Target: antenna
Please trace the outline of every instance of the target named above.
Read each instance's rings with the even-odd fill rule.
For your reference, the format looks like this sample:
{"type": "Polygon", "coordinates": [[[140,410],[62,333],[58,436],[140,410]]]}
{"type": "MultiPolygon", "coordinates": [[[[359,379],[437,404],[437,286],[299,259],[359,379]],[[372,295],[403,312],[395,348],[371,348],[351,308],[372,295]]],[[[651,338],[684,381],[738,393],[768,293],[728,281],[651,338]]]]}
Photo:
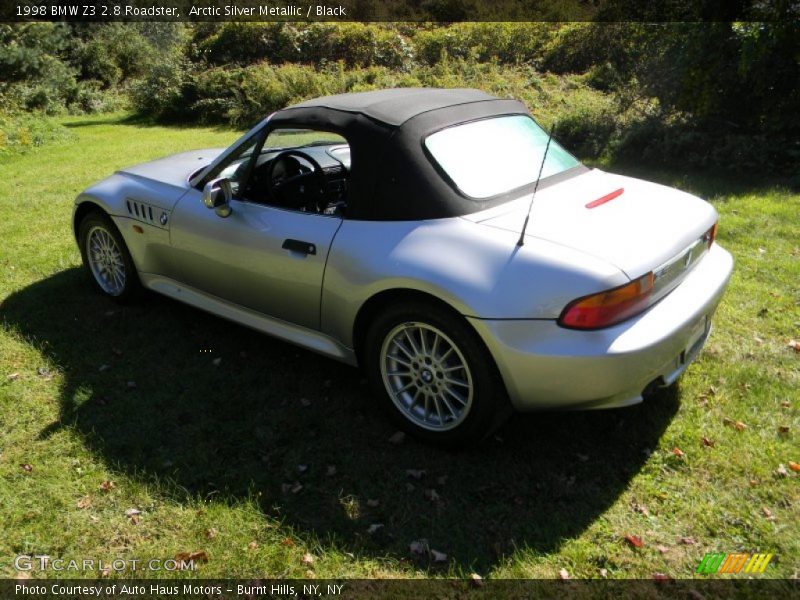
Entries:
{"type": "Polygon", "coordinates": [[[542,161],[532,194],[524,223],[521,231],[519,240],[517,242],[517,246],[520,247],[524,245],[524,238],[529,220],[536,192],[538,188],[541,177],[548,152],[555,128],[555,123],[553,123],[547,141],[542,161]]]}

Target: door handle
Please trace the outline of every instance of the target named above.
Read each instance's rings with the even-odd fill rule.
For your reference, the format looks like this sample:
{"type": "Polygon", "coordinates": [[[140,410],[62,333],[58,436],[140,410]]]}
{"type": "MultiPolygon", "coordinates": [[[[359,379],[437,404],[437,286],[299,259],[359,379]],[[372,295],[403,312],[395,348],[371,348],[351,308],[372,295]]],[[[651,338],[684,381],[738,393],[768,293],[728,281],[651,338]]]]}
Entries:
{"type": "Polygon", "coordinates": [[[291,239],[285,239],[281,248],[306,255],[316,255],[316,248],[315,244],[299,240],[291,239]]]}

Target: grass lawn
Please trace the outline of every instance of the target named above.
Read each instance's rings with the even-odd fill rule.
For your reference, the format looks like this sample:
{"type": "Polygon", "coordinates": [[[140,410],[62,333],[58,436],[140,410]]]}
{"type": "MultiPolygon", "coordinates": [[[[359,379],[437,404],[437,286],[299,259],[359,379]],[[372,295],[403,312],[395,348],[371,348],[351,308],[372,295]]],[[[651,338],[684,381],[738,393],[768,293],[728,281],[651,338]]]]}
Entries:
{"type": "Polygon", "coordinates": [[[13,557],[25,553],[69,559],[167,559],[183,552],[205,552],[208,559],[196,572],[148,573],[150,577],[411,577],[415,576],[556,577],[563,568],[573,577],[650,578],[655,571],[676,578],[691,577],[706,552],[767,552],[775,555],[763,577],[798,577],[800,551],[798,475],[788,463],[800,463],[800,354],[787,345],[800,334],[800,196],[780,188],[660,172],[647,176],[709,197],[721,214],[718,241],[734,254],[737,267],[706,349],[678,384],[643,405],[617,411],[517,416],[492,439],[473,449],[452,454],[412,441],[388,442],[394,431],[376,408],[358,371],[152,294],[137,305],[121,307],[94,293],[82,270],[70,227],[72,201],[81,188],[123,166],[191,148],[228,145],[238,134],[227,129],[147,127],[113,116],[63,119],[74,139],[0,160],[0,443],[0,577],[14,576],[13,557]],[[409,544],[420,541],[448,558],[411,555],[409,544]],[[408,478],[407,469],[425,470],[422,479],[408,478]],[[626,542],[626,535],[642,537],[641,548],[626,542]]]}

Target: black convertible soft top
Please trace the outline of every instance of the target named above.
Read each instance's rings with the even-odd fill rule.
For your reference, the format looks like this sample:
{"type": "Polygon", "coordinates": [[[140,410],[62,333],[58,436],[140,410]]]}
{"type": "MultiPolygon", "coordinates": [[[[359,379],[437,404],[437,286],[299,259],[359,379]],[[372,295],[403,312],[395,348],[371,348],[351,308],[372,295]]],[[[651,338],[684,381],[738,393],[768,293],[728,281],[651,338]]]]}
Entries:
{"type": "MultiPolygon", "coordinates": [[[[530,114],[521,101],[500,99],[478,90],[463,89],[397,88],[385,90],[335,95],[313,99],[282,109],[273,115],[269,123],[270,129],[287,127],[308,128],[335,132],[345,137],[350,145],[352,164],[349,181],[347,218],[352,219],[377,220],[413,220],[461,216],[500,204],[530,192],[530,186],[488,199],[474,200],[462,194],[424,149],[424,139],[433,132],[461,123],[501,115],[530,114]]],[[[475,152],[484,151],[476,146],[475,152]]]]}

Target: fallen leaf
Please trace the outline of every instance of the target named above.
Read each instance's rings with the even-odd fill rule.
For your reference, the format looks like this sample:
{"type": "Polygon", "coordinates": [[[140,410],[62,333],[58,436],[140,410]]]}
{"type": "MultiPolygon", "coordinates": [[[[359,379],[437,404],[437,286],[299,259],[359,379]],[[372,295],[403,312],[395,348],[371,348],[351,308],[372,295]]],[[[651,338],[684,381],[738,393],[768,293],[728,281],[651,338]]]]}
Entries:
{"type": "Polygon", "coordinates": [[[403,442],[405,438],[405,433],[402,431],[398,431],[388,438],[388,441],[393,444],[399,444],[403,442]]]}
{"type": "Polygon", "coordinates": [[[208,563],[209,559],[208,554],[204,551],[189,552],[182,552],[175,555],[174,560],[183,568],[188,568],[188,566],[183,563],[196,562],[208,563]]]}
{"type": "Polygon", "coordinates": [[[257,541],[253,540],[248,545],[248,549],[253,550],[257,549],[259,546],[257,541]]]}
{"type": "Polygon", "coordinates": [[[406,475],[414,479],[420,480],[425,474],[425,470],[411,469],[407,469],[406,471],[406,475]]]}
{"type": "Polygon", "coordinates": [[[788,465],[791,470],[795,472],[800,472],[800,464],[797,463],[789,460],[788,465]]]}
{"type": "Polygon", "coordinates": [[[368,507],[372,507],[372,508],[376,507],[380,505],[380,501],[377,499],[367,499],[366,504],[368,507]]]}
{"type": "Polygon", "coordinates": [[[378,531],[384,527],[385,526],[381,523],[373,523],[368,527],[367,532],[367,533],[372,534],[376,533],[378,531]]]}
{"type": "Polygon", "coordinates": [[[20,374],[17,372],[15,372],[8,375],[7,378],[9,381],[13,381],[19,378],[20,374]]]}
{"type": "Polygon", "coordinates": [[[781,405],[783,408],[789,408],[791,407],[791,403],[788,401],[783,401],[782,400],[781,405]]]}
{"type": "Polygon", "coordinates": [[[301,398],[300,401],[301,406],[305,408],[306,408],[312,405],[311,401],[306,398],[301,398]]]}
{"type": "Polygon", "coordinates": [[[138,525],[138,524],[140,521],[140,515],[136,514],[138,515],[133,515],[129,517],[130,522],[134,525],[138,525]]]}
{"type": "Polygon", "coordinates": [[[294,547],[295,545],[294,541],[289,538],[285,538],[281,541],[281,545],[285,546],[286,547],[294,547]]]}
{"type": "Polygon", "coordinates": [[[766,253],[766,249],[759,247],[758,250],[759,254],[763,255],[764,254],[766,253]]]}
{"type": "Polygon", "coordinates": [[[561,568],[558,573],[561,580],[566,580],[570,579],[570,576],[568,572],[565,568],[561,568]]]}
{"type": "Polygon", "coordinates": [[[447,554],[438,551],[431,548],[430,552],[434,562],[446,562],[448,558],[447,554]]]}
{"type": "Polygon", "coordinates": [[[207,539],[214,539],[218,534],[218,530],[212,527],[205,530],[204,534],[207,539]]]}
{"type": "Polygon", "coordinates": [[[763,516],[769,520],[774,520],[774,517],[771,511],[766,507],[762,507],[761,509],[763,516]]]}
{"type": "Polygon", "coordinates": [[[45,367],[40,367],[38,368],[37,369],[37,375],[44,378],[48,378],[51,376],[51,372],[49,368],[45,367]]]}
{"type": "Polygon", "coordinates": [[[747,429],[747,425],[744,423],[740,421],[736,421],[735,425],[734,423],[734,428],[738,431],[743,431],[747,429]]]}
{"type": "Polygon", "coordinates": [[[311,554],[309,553],[305,553],[302,558],[301,562],[306,565],[311,565],[315,562],[315,557],[311,554]]]}
{"type": "Polygon", "coordinates": [[[789,348],[793,349],[795,352],[800,353],[800,344],[797,340],[791,339],[788,344],[787,344],[789,348]]]}
{"type": "Polygon", "coordinates": [[[669,548],[665,546],[661,545],[657,545],[656,548],[657,551],[662,554],[665,554],[669,552],[669,548]]]}
{"type": "Polygon", "coordinates": [[[695,538],[691,536],[685,536],[680,538],[680,542],[685,545],[695,545],[697,542],[695,538]]]}
{"type": "Polygon", "coordinates": [[[784,464],[779,464],[775,472],[776,475],[780,477],[787,477],[789,473],[788,472],[784,464]]]}
{"type": "Polygon", "coordinates": [[[626,534],[624,539],[633,547],[639,548],[644,545],[642,538],[638,536],[630,534],[626,534]]]}
{"type": "Polygon", "coordinates": [[[789,426],[788,426],[783,425],[778,427],[778,432],[781,434],[788,434],[790,430],[789,426]]]}
{"type": "Polygon", "coordinates": [[[715,442],[707,437],[703,435],[702,440],[702,441],[705,446],[713,448],[715,446],[715,442]]]}
{"type": "Polygon", "coordinates": [[[764,344],[764,340],[760,337],[756,336],[755,335],[753,339],[758,345],[762,345],[764,344]]]}
{"type": "Polygon", "coordinates": [[[332,476],[336,475],[337,471],[337,469],[335,465],[328,465],[326,471],[326,476],[332,476]]]}
{"type": "Polygon", "coordinates": [[[105,480],[107,481],[103,481],[99,486],[100,491],[109,491],[115,488],[116,486],[114,482],[109,480],[105,480]]]}
{"type": "Polygon", "coordinates": [[[80,509],[84,509],[89,508],[92,504],[92,500],[90,496],[86,495],[79,499],[76,503],[76,507],[80,509]]]}
{"type": "Polygon", "coordinates": [[[424,495],[426,499],[432,502],[436,502],[440,500],[440,498],[438,494],[435,489],[427,489],[424,491],[424,495]]]}
{"type": "Polygon", "coordinates": [[[637,503],[633,503],[632,507],[634,511],[644,515],[645,516],[649,516],[649,512],[647,507],[644,505],[637,503]]]}
{"type": "Polygon", "coordinates": [[[685,453],[679,448],[678,447],[674,447],[672,451],[672,452],[676,457],[681,458],[681,459],[685,457],[685,453]]]}
{"type": "Polygon", "coordinates": [[[141,510],[134,508],[130,508],[125,511],[125,515],[129,517],[136,516],[141,514],[141,510]]]}
{"type": "Polygon", "coordinates": [[[19,465],[22,470],[26,472],[32,472],[34,467],[30,464],[25,463],[19,465]]]}

